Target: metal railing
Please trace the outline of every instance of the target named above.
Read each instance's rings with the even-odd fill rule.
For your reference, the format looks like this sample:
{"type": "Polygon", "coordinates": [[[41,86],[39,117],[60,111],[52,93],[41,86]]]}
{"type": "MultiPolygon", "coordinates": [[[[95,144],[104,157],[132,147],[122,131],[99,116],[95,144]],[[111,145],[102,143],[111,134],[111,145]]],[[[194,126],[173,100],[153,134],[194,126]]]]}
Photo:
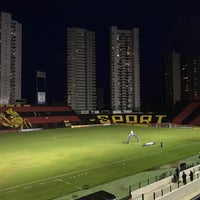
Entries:
{"type": "Polygon", "coordinates": [[[182,180],[181,173],[184,171],[188,171],[186,174],[187,174],[187,182],[191,182],[189,175],[189,172],[191,169],[193,172],[193,181],[200,178],[200,164],[198,160],[195,165],[194,162],[185,169],[180,171],[180,175],[179,179],[175,180],[174,177],[175,171],[165,171],[158,176],[148,178],[148,179],[139,181],[138,184],[130,185],[129,188],[129,198],[127,197],[125,198],[131,199],[131,195],[130,194],[135,191],[141,189],[141,192],[139,196],[137,197],[132,198],[132,200],[154,200],[164,196],[165,195],[178,189],[179,188],[184,186],[185,185],[182,180]],[[165,179],[169,180],[164,184],[158,185],[156,188],[152,187],[152,191],[151,189],[142,191],[143,188],[147,188],[147,187],[151,188],[151,184],[162,182],[160,181],[164,179],[165,179]]]}

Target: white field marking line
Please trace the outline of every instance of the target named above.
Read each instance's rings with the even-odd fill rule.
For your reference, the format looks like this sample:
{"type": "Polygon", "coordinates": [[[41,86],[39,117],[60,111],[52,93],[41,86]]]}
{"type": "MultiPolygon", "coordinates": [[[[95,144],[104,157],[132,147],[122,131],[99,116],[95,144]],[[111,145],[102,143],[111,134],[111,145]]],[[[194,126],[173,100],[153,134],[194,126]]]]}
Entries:
{"type": "Polygon", "coordinates": [[[60,179],[55,179],[51,181],[55,182],[62,182],[64,180],[60,179]]]}
{"type": "Polygon", "coordinates": [[[29,186],[25,186],[24,189],[28,189],[32,187],[31,185],[29,186]]]}
{"type": "Polygon", "coordinates": [[[46,182],[43,182],[39,183],[39,185],[43,185],[47,183],[46,182]]]}
{"type": "Polygon", "coordinates": [[[77,187],[77,189],[81,190],[83,189],[79,186],[75,186],[76,189],[77,187]]]}
{"type": "Polygon", "coordinates": [[[16,191],[14,190],[8,190],[10,191],[6,191],[6,193],[10,193],[16,191]]]}
{"type": "MultiPolygon", "coordinates": [[[[117,161],[114,162],[101,165],[92,167],[90,168],[80,170],[69,173],[59,175],[50,177],[48,178],[42,179],[35,181],[14,186],[2,189],[0,189],[0,193],[1,192],[17,188],[24,186],[25,186],[41,182],[45,182],[49,180],[61,178],[60,177],[71,175],[76,173],[80,173],[86,171],[107,166],[112,166],[110,165],[116,164],[127,161],[134,160],[136,158],[140,157],[144,157],[145,155],[142,156],[135,156],[131,158],[117,161]]],[[[190,146],[194,144],[194,143],[192,144],[180,146],[183,147],[190,146]]],[[[179,147],[174,148],[168,150],[170,151],[175,149],[179,149],[179,147]]],[[[158,153],[156,152],[152,153],[147,155],[153,155],[158,153]]],[[[195,143],[198,143],[196,144],[200,143],[200,141],[195,143]]],[[[84,173],[87,174],[87,172],[84,173]]],[[[147,147],[142,147],[145,148],[147,147]]]]}

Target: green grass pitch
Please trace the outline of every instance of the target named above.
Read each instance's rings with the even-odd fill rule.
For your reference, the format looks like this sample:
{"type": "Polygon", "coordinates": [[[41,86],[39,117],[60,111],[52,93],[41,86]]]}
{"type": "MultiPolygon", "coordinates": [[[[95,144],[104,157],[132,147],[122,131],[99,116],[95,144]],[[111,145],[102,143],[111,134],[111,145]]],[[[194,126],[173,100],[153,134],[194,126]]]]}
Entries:
{"type": "Polygon", "coordinates": [[[125,125],[79,128],[74,129],[66,128],[37,131],[0,134],[0,200],[40,200],[51,199],[83,189],[84,185],[94,186],[147,170],[153,169],[168,163],[198,154],[200,150],[200,128],[182,128],[178,129],[168,128],[137,127],[125,125]],[[125,143],[127,137],[132,129],[139,136],[139,143],[136,143],[135,138],[132,138],[130,144],[125,143]],[[143,147],[143,143],[156,141],[156,144],[148,147],[143,147]],[[164,142],[164,148],[159,147],[161,142],[164,142]]]}

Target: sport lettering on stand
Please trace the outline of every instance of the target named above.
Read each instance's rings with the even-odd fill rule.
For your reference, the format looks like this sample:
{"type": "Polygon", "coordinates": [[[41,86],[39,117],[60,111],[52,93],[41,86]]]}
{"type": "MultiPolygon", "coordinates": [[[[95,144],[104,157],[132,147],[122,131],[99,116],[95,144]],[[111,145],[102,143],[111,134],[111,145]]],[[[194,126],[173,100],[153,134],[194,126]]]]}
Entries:
{"type": "Polygon", "coordinates": [[[111,123],[115,124],[119,123],[142,124],[159,123],[163,123],[165,118],[168,117],[165,115],[97,115],[97,118],[101,124],[111,124],[111,123]]]}

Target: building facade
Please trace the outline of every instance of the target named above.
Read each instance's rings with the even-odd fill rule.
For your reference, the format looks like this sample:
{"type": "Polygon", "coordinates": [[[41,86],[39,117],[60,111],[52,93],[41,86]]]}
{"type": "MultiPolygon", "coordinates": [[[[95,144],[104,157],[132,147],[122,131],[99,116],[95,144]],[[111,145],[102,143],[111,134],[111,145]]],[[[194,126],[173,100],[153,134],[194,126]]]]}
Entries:
{"type": "Polygon", "coordinates": [[[190,101],[194,99],[199,96],[200,96],[200,57],[189,57],[183,59],[181,67],[181,96],[182,100],[190,101]]]}
{"type": "Polygon", "coordinates": [[[164,62],[164,76],[165,86],[164,90],[165,98],[165,106],[168,111],[168,109],[170,110],[175,104],[181,100],[181,84],[180,67],[181,63],[180,62],[180,54],[173,52],[173,53],[166,56],[165,55],[164,62]]]}
{"type": "Polygon", "coordinates": [[[68,28],[67,31],[67,103],[72,109],[76,111],[95,110],[96,108],[96,53],[95,36],[95,32],[89,31],[85,29],[79,28],[68,28]]]}
{"type": "Polygon", "coordinates": [[[130,30],[125,30],[119,29],[115,26],[112,26],[110,30],[110,64],[111,98],[111,110],[118,110],[123,111],[127,110],[136,111],[140,111],[141,104],[140,95],[140,61],[139,38],[139,28],[134,28],[130,30]]]}
{"type": "Polygon", "coordinates": [[[22,25],[16,21],[12,19],[12,18],[11,14],[3,12],[1,12],[0,19],[0,104],[15,104],[16,100],[21,99],[21,73],[22,41],[22,25]]]}

